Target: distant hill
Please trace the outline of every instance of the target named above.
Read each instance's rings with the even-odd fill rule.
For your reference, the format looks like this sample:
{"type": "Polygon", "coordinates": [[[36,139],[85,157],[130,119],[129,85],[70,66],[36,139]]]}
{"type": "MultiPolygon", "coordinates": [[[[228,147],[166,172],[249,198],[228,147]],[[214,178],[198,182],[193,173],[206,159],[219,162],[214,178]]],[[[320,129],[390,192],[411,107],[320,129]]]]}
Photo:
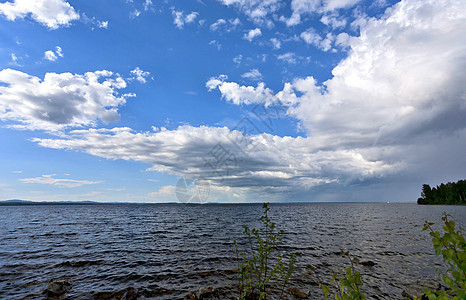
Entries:
{"type": "Polygon", "coordinates": [[[3,206],[10,205],[89,205],[104,204],[108,204],[106,203],[101,203],[93,201],[39,201],[34,201],[15,199],[10,199],[12,200],[8,200],[0,201],[0,206],[3,205],[3,206]]]}
{"type": "Polygon", "coordinates": [[[423,205],[429,204],[452,205],[466,205],[466,180],[460,180],[457,182],[449,182],[445,184],[443,183],[432,188],[427,184],[423,184],[421,194],[421,198],[418,198],[417,203],[423,205]]]}
{"type": "Polygon", "coordinates": [[[31,202],[31,201],[16,199],[12,199],[10,200],[0,201],[1,202],[16,203],[24,203],[31,202]]]}
{"type": "Polygon", "coordinates": [[[166,204],[181,205],[181,203],[174,202],[158,203],[152,203],[148,202],[144,203],[126,202],[99,202],[86,200],[80,201],[35,201],[15,199],[8,200],[0,200],[0,206],[16,206],[39,205],[157,205],[166,204]]]}

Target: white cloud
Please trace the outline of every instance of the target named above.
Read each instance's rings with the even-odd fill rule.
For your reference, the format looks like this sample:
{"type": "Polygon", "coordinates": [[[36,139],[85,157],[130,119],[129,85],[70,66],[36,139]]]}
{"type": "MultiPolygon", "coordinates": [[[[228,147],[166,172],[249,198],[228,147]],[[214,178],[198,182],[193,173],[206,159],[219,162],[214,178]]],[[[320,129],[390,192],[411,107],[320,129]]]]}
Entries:
{"type": "Polygon", "coordinates": [[[51,50],[45,51],[44,55],[44,59],[46,59],[50,61],[55,61],[59,58],[57,57],[64,57],[64,55],[61,47],[57,46],[55,49],[55,52],[51,50]]]}
{"type": "Polygon", "coordinates": [[[153,197],[157,198],[161,196],[174,196],[176,191],[176,186],[168,185],[169,186],[164,186],[159,189],[159,190],[155,192],[149,193],[148,197],[153,197]]]}
{"type": "MultiPolygon", "coordinates": [[[[321,130],[330,136],[329,132],[330,128],[346,129],[339,132],[341,140],[344,132],[351,134],[357,133],[369,140],[382,140],[396,133],[400,138],[416,129],[423,133],[442,114],[455,114],[462,110],[465,93],[464,85],[459,83],[465,81],[465,64],[466,28],[461,26],[466,20],[466,15],[459,12],[466,7],[465,3],[460,4],[452,1],[439,2],[435,1],[405,1],[397,4],[380,19],[369,19],[366,25],[361,28],[361,37],[348,40],[351,50],[349,56],[338,64],[332,72],[334,77],[326,82],[322,88],[328,91],[321,95],[314,92],[318,88],[313,80],[303,79],[297,86],[305,95],[299,108],[295,111],[309,129],[315,132],[321,130]],[[312,113],[314,118],[304,117],[312,113]]],[[[457,126],[463,127],[464,123],[458,122],[457,126]]],[[[455,122],[455,118],[450,117],[450,122],[455,122]]],[[[449,126],[456,125],[445,122],[449,126]]]]}
{"type": "Polygon", "coordinates": [[[12,2],[8,2],[0,3],[0,14],[3,14],[8,20],[13,21],[18,18],[22,19],[29,15],[36,21],[49,28],[50,29],[56,29],[62,26],[69,26],[71,22],[80,18],[78,13],[75,10],[68,2],[61,0],[15,0],[12,2]]]}
{"type": "Polygon", "coordinates": [[[184,23],[183,12],[181,11],[172,11],[172,12],[174,19],[174,24],[175,24],[177,28],[182,29],[184,27],[184,23]]]}
{"type": "Polygon", "coordinates": [[[147,11],[150,9],[151,9],[151,8],[153,4],[151,0],[145,0],[144,5],[144,10],[147,11]]]}
{"type": "Polygon", "coordinates": [[[351,37],[347,33],[343,32],[343,33],[338,34],[335,39],[335,45],[340,46],[345,48],[345,47],[349,46],[351,37]]]}
{"type": "Polygon", "coordinates": [[[222,18],[219,19],[210,25],[210,30],[213,31],[220,31],[221,29],[224,31],[229,32],[237,28],[237,26],[241,24],[241,21],[237,18],[233,19],[229,19],[228,22],[224,19],[220,19],[222,18]]]}
{"type": "Polygon", "coordinates": [[[362,0],[292,0],[291,4],[292,16],[288,19],[283,19],[288,26],[293,26],[301,23],[301,16],[305,14],[310,14],[316,12],[322,13],[338,9],[351,7],[362,0]]]}
{"type": "Polygon", "coordinates": [[[138,67],[134,68],[136,69],[130,71],[130,74],[133,76],[129,79],[132,80],[136,80],[140,82],[141,83],[146,83],[148,78],[150,77],[150,72],[144,71],[142,70],[138,67]]]}
{"type": "Polygon", "coordinates": [[[295,53],[291,52],[289,52],[279,55],[277,55],[277,59],[281,60],[290,64],[296,64],[297,62],[297,57],[295,53]]]}
{"type": "Polygon", "coordinates": [[[122,191],[124,191],[127,189],[125,188],[110,188],[106,190],[120,192],[122,191]]]}
{"type": "Polygon", "coordinates": [[[197,17],[199,14],[196,12],[192,12],[186,16],[185,19],[185,23],[189,23],[187,24],[194,22],[197,17]]]}
{"type": "Polygon", "coordinates": [[[227,6],[234,6],[240,10],[254,22],[258,24],[265,24],[270,27],[273,26],[271,22],[267,17],[280,9],[283,5],[280,0],[217,0],[227,6]]]}
{"type": "Polygon", "coordinates": [[[234,82],[224,82],[228,78],[224,75],[220,75],[219,77],[215,77],[211,78],[206,84],[206,86],[210,91],[214,89],[218,88],[222,94],[222,97],[236,105],[244,104],[263,103],[267,101],[267,99],[271,98],[272,92],[270,89],[266,88],[263,82],[258,83],[258,87],[246,86],[241,86],[234,82]]]}
{"type": "Polygon", "coordinates": [[[15,66],[17,66],[22,67],[21,63],[20,65],[19,62],[20,58],[17,57],[15,53],[11,53],[10,56],[11,60],[9,64],[15,66]]]}
{"type": "Polygon", "coordinates": [[[335,36],[331,33],[327,33],[326,37],[322,38],[319,34],[317,34],[313,28],[311,28],[306,31],[301,33],[300,37],[308,44],[314,45],[315,46],[325,52],[326,52],[332,49],[332,43],[335,38],[335,36]]]}
{"type": "Polygon", "coordinates": [[[239,65],[240,64],[241,64],[243,57],[244,56],[240,54],[238,55],[233,58],[233,62],[239,65]]]}
{"type": "Polygon", "coordinates": [[[108,21],[97,21],[97,25],[99,28],[106,29],[108,28],[108,21]]]}
{"type": "Polygon", "coordinates": [[[64,57],[62,50],[63,49],[59,46],[56,46],[56,48],[55,53],[60,57],[64,57]]]}
{"type": "Polygon", "coordinates": [[[101,181],[76,180],[70,179],[65,179],[53,178],[57,174],[53,174],[49,175],[43,175],[39,177],[19,179],[21,182],[26,183],[42,184],[58,186],[58,187],[71,188],[79,187],[84,185],[88,185],[101,183],[101,181]]]}
{"type": "Polygon", "coordinates": [[[345,27],[347,23],[346,19],[342,18],[339,19],[337,14],[331,14],[329,15],[325,15],[321,17],[320,21],[324,24],[328,26],[332,27],[332,29],[336,29],[345,27]]]}
{"type": "Polygon", "coordinates": [[[46,73],[43,80],[37,77],[18,71],[10,69],[0,70],[0,82],[5,85],[0,86],[0,119],[4,121],[12,121],[18,124],[11,127],[27,129],[60,130],[67,127],[84,126],[94,125],[98,118],[106,123],[115,121],[120,118],[116,108],[126,102],[125,96],[118,96],[117,90],[126,87],[126,83],[119,75],[115,75],[109,71],[88,72],[83,75],[67,73],[46,73]]]}
{"type": "Polygon", "coordinates": [[[133,19],[138,17],[141,13],[139,10],[135,9],[132,11],[131,11],[129,15],[130,19],[133,19]]]}
{"type": "Polygon", "coordinates": [[[213,45],[214,46],[219,50],[221,50],[222,45],[217,40],[213,40],[209,42],[209,45],[213,45]]]}
{"type": "MultiPolygon", "coordinates": [[[[99,20],[94,17],[88,17],[85,13],[81,13],[81,19],[83,23],[91,25],[92,30],[96,29],[94,28],[96,27],[104,29],[107,29],[108,27],[108,21],[103,21],[99,20]]],[[[134,11],[130,13],[130,18],[134,18],[138,16],[139,16],[139,11],[137,15],[133,14],[136,12],[134,11]]]]}
{"type": "Polygon", "coordinates": [[[44,58],[50,61],[55,61],[57,58],[56,54],[53,51],[49,50],[44,53],[44,58]]]}
{"type": "Polygon", "coordinates": [[[239,18],[234,18],[236,19],[230,19],[229,22],[231,25],[235,27],[241,24],[241,22],[239,18]]]}
{"type": "Polygon", "coordinates": [[[17,64],[18,58],[15,54],[16,53],[11,53],[10,57],[11,57],[12,62],[15,64],[17,64]]]}
{"type": "Polygon", "coordinates": [[[217,21],[210,25],[210,30],[212,31],[216,31],[220,28],[219,27],[227,23],[225,19],[218,19],[217,21]]]}
{"type": "Polygon", "coordinates": [[[245,73],[241,75],[244,79],[245,78],[255,81],[258,81],[262,79],[262,75],[259,71],[258,69],[251,69],[250,71],[245,73]]]}
{"type": "Polygon", "coordinates": [[[249,30],[247,34],[244,34],[243,39],[245,39],[251,42],[251,41],[257,37],[261,36],[262,34],[260,28],[257,28],[249,30]]]}
{"type": "Polygon", "coordinates": [[[172,14],[174,18],[174,23],[178,29],[183,29],[184,25],[187,24],[193,23],[198,16],[200,14],[197,12],[191,12],[190,14],[186,15],[185,15],[183,11],[178,11],[172,10],[172,14]]]}
{"type": "Polygon", "coordinates": [[[270,40],[272,43],[274,49],[279,49],[281,48],[281,44],[280,40],[279,40],[276,38],[271,38],[270,40]]]}

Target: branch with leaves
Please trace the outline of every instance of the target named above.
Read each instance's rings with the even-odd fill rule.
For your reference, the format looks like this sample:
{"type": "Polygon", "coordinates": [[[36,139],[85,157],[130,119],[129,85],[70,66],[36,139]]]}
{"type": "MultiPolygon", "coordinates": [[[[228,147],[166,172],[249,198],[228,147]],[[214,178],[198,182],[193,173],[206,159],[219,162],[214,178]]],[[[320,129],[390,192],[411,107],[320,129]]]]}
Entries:
{"type": "Polygon", "coordinates": [[[442,227],[444,231],[443,235],[438,231],[434,231],[432,228],[433,223],[426,221],[423,228],[423,231],[430,231],[429,233],[432,237],[432,241],[434,245],[434,249],[437,256],[442,255],[444,261],[448,267],[448,271],[443,273],[439,271],[439,274],[443,281],[448,286],[447,290],[440,290],[433,292],[429,290],[426,290],[426,295],[430,300],[437,299],[459,299],[463,300],[466,299],[466,295],[465,291],[466,287],[466,245],[464,235],[464,229],[460,227],[456,231],[456,225],[454,221],[449,219],[452,216],[444,212],[442,219],[444,223],[442,227]]]}
{"type": "Polygon", "coordinates": [[[262,227],[258,229],[253,228],[251,229],[245,225],[243,227],[243,233],[246,237],[247,243],[242,252],[238,248],[238,243],[234,241],[236,257],[239,271],[238,282],[240,293],[239,299],[266,299],[272,287],[279,288],[282,296],[294,270],[296,259],[294,254],[290,254],[287,267],[285,264],[284,257],[278,253],[278,248],[282,243],[282,230],[276,231],[276,223],[272,222],[268,216],[269,208],[268,203],[263,203],[264,212],[260,219],[262,227]]]}
{"type": "Polygon", "coordinates": [[[337,290],[334,296],[334,300],[364,300],[365,298],[364,294],[360,291],[360,287],[362,284],[360,272],[355,270],[354,264],[359,262],[357,258],[351,258],[348,251],[342,251],[342,254],[348,258],[350,262],[350,267],[346,267],[344,271],[341,269],[333,273],[329,281],[329,285],[325,285],[319,284],[324,293],[325,300],[327,300],[331,287],[337,290]]]}

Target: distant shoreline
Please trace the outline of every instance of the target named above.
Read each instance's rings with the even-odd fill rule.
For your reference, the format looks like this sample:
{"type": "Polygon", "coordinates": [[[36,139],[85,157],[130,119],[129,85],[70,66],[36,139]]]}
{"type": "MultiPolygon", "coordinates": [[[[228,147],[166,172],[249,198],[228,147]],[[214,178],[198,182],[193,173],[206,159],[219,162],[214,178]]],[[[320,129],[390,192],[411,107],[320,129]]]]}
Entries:
{"type": "MultiPolygon", "coordinates": [[[[0,201],[0,206],[48,206],[55,205],[66,206],[71,205],[69,206],[85,205],[89,206],[106,205],[186,205],[190,206],[205,205],[257,205],[261,207],[262,203],[237,203],[233,202],[227,203],[212,202],[202,203],[191,203],[169,202],[160,203],[142,202],[139,203],[135,202],[106,202],[84,201],[41,201],[19,200],[13,199],[15,200],[6,200],[0,201]]],[[[280,203],[269,203],[272,205],[283,205],[316,204],[359,204],[357,203],[366,204],[416,204],[416,202],[392,202],[388,203],[386,202],[282,202],[280,203]]]]}

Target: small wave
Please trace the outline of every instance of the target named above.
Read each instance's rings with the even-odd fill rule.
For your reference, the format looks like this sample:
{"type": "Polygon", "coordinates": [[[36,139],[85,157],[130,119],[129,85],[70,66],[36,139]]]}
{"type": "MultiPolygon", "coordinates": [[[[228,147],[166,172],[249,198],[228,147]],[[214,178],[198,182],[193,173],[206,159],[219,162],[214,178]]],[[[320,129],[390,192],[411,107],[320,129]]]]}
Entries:
{"type": "Polygon", "coordinates": [[[101,265],[105,263],[105,260],[84,260],[82,261],[67,261],[56,264],[55,267],[80,267],[94,265],[101,265]]]}

